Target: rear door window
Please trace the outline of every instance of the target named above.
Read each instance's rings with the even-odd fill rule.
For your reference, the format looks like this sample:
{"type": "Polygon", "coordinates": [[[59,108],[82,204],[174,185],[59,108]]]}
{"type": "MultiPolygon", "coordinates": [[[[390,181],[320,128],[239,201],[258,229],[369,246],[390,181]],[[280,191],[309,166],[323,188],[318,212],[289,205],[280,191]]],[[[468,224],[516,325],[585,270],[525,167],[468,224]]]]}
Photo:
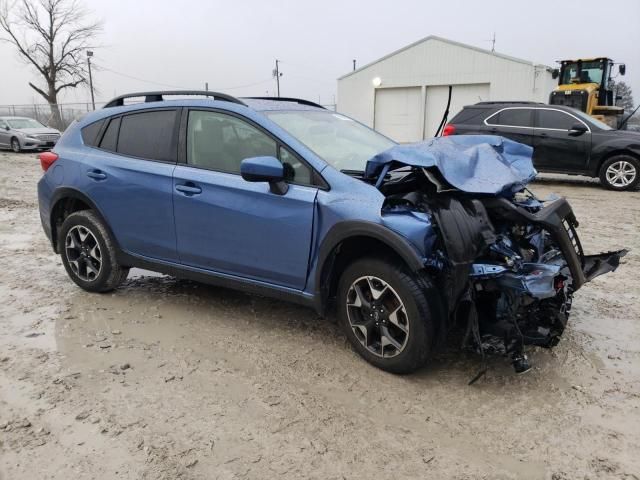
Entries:
{"type": "Polygon", "coordinates": [[[556,110],[539,109],[538,114],[537,127],[540,128],[563,130],[570,130],[573,125],[581,122],[566,113],[556,110]]]}
{"type": "Polygon", "coordinates": [[[160,161],[176,161],[177,155],[177,144],[175,136],[177,110],[161,110],[131,114],[122,117],[117,146],[117,152],[124,155],[160,161]]]}
{"type": "Polygon", "coordinates": [[[506,109],[501,111],[487,119],[487,123],[491,125],[516,127],[527,128],[533,127],[533,109],[519,108],[517,109],[506,109]]]}

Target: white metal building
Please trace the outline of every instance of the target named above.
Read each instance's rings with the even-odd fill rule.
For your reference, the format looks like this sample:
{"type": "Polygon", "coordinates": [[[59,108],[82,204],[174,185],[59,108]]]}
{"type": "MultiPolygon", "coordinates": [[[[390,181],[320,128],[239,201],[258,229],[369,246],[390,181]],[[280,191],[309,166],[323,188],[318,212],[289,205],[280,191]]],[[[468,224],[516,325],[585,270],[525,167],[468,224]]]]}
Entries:
{"type": "Polygon", "coordinates": [[[398,142],[412,142],[433,136],[442,118],[446,105],[449,85],[453,86],[449,120],[466,105],[489,100],[520,100],[546,102],[556,83],[552,78],[550,67],[515,58],[434,36],[429,36],[339,78],[337,110],[375,128],[398,142]]]}

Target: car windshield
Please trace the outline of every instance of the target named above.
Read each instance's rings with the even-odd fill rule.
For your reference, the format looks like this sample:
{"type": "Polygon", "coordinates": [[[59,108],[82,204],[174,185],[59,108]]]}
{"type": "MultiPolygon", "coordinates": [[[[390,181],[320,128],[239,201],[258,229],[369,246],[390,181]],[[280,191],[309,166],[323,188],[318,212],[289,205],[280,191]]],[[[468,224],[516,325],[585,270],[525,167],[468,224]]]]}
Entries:
{"type": "Polygon", "coordinates": [[[364,171],[366,162],[377,154],[395,145],[393,141],[354,120],[331,111],[319,111],[301,110],[299,111],[272,111],[264,112],[268,117],[296,138],[325,161],[338,170],[364,171]]]}
{"type": "Polygon", "coordinates": [[[17,129],[32,128],[43,128],[44,125],[37,121],[33,119],[27,118],[16,118],[14,119],[7,120],[7,122],[11,128],[17,129]]]}
{"type": "Polygon", "coordinates": [[[613,130],[613,128],[601,121],[581,111],[573,108],[571,113],[580,118],[589,124],[594,125],[602,130],[613,130]]]}

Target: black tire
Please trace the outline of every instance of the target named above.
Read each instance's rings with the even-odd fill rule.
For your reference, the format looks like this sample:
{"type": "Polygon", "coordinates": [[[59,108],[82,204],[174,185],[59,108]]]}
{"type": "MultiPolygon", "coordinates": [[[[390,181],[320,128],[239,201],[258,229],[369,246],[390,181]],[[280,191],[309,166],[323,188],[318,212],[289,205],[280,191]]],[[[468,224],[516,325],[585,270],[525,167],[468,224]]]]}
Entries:
{"type": "Polygon", "coordinates": [[[20,153],[21,151],[21,147],[19,141],[16,137],[13,137],[11,140],[11,148],[14,153],[20,153]]]}
{"type": "Polygon", "coordinates": [[[615,155],[604,162],[600,168],[599,177],[603,186],[611,190],[619,191],[632,190],[636,189],[640,181],[640,162],[636,158],[629,155],[615,155]],[[627,184],[621,180],[617,182],[612,178],[613,172],[620,168],[626,168],[628,172],[633,172],[624,177],[630,180],[627,184]],[[634,176],[630,179],[630,175],[634,176]]]}
{"type": "MultiPolygon", "coordinates": [[[[425,276],[415,276],[406,269],[389,260],[372,258],[363,258],[355,261],[345,269],[339,281],[337,299],[337,312],[338,320],[354,349],[366,360],[373,365],[386,371],[398,374],[410,373],[426,365],[438,341],[437,335],[442,313],[440,295],[434,288],[430,279],[425,276]],[[408,332],[401,350],[392,347],[393,356],[384,356],[385,348],[382,341],[367,347],[363,342],[364,334],[355,332],[361,327],[353,327],[349,318],[366,319],[367,314],[359,313],[365,310],[347,303],[354,303],[353,297],[357,282],[368,276],[381,280],[390,287],[392,294],[402,302],[406,315],[403,315],[408,332]],[[382,345],[377,354],[371,350],[376,350],[382,345]]],[[[389,319],[382,316],[380,323],[389,326],[389,319]]],[[[377,336],[374,330],[371,339],[377,336]]],[[[371,342],[365,338],[365,343],[371,342]]]]}
{"type": "MultiPolygon", "coordinates": [[[[70,214],[63,223],[58,233],[58,244],[62,262],[70,278],[79,286],[85,290],[92,292],[106,292],[114,290],[125,280],[130,268],[121,266],[117,263],[115,243],[100,218],[92,210],[84,210],[70,214]],[[71,230],[83,232],[89,231],[98,247],[99,265],[98,274],[90,273],[93,278],[86,278],[87,267],[76,271],[72,265],[76,251],[85,247],[73,248],[68,247],[68,235],[71,230]]],[[[92,261],[92,269],[96,270],[98,263],[90,259],[87,251],[82,253],[87,258],[92,261]]],[[[86,263],[86,258],[80,261],[86,263]]],[[[77,262],[74,267],[78,269],[77,262]]],[[[90,237],[85,237],[92,241],[90,237]]]]}

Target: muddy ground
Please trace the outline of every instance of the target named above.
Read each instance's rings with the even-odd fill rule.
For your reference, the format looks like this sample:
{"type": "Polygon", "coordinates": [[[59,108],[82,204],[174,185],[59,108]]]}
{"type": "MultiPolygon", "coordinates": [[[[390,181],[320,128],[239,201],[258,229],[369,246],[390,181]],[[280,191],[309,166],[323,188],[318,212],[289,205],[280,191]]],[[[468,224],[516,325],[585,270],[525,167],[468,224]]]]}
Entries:
{"type": "Polygon", "coordinates": [[[278,478],[357,479],[361,478],[550,479],[640,479],[640,193],[609,193],[590,181],[548,179],[535,183],[531,189],[543,196],[555,191],[569,198],[581,222],[580,232],[585,249],[592,252],[625,247],[633,249],[617,272],[598,279],[577,293],[570,325],[561,344],[552,351],[532,350],[533,371],[517,377],[503,358],[491,359],[488,375],[471,387],[466,384],[481,367],[480,357],[447,347],[427,369],[411,376],[394,376],[371,367],[352,352],[336,325],[299,306],[135,270],[115,294],[88,294],[71,283],[40,228],[35,187],[42,172],[33,154],[0,153],[0,479],[185,479],[278,478]]]}

